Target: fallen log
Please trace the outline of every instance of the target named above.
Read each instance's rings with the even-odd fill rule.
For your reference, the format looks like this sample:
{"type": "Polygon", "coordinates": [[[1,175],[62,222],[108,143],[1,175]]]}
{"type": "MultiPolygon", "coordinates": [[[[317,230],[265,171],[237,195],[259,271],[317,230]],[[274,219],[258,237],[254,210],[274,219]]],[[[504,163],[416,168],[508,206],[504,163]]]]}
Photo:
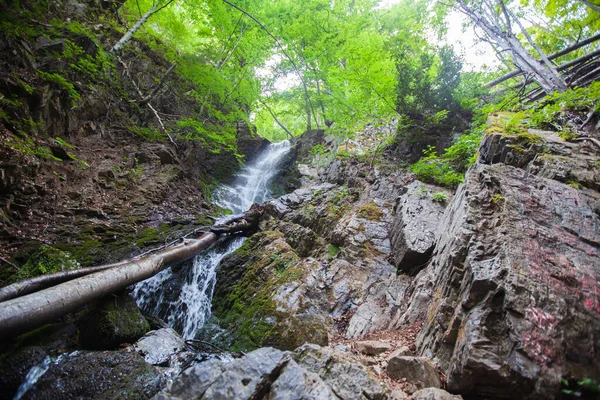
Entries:
{"type": "Polygon", "coordinates": [[[0,288],[0,302],[5,301],[32,293],[45,288],[52,286],[74,279],[93,273],[101,271],[123,265],[124,265],[129,261],[120,261],[122,262],[111,264],[91,267],[65,271],[63,271],[56,273],[38,276],[33,278],[14,283],[10,285],[0,288]]]}
{"type": "Polygon", "coordinates": [[[108,294],[116,292],[156,274],[162,270],[190,259],[216,241],[217,237],[215,233],[210,232],[203,235],[198,239],[184,240],[181,244],[171,247],[138,260],[124,261],[122,265],[97,272],[30,294],[0,303],[0,338],[16,335],[58,318],[108,294]]]}

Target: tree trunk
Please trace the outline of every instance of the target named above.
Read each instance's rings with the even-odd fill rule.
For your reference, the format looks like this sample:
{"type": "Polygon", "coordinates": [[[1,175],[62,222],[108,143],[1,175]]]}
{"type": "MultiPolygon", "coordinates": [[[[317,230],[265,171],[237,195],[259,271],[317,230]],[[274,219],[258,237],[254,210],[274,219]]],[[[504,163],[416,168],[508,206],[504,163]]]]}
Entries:
{"type": "Polygon", "coordinates": [[[170,0],[165,3],[166,4],[159,8],[160,0],[157,0],[149,10],[134,24],[132,28],[128,30],[125,34],[113,47],[110,51],[112,53],[119,52],[124,46],[143,25],[147,21],[150,16],[164,8],[175,0],[170,0]]]}
{"type": "Polygon", "coordinates": [[[23,296],[43,289],[52,286],[90,274],[123,265],[128,261],[123,261],[118,263],[79,269],[64,271],[56,273],[38,276],[33,278],[14,283],[10,285],[0,288],[0,302],[23,296]]]}
{"type": "Polygon", "coordinates": [[[183,262],[193,257],[202,250],[207,248],[217,239],[217,235],[211,232],[205,234],[198,239],[192,240],[186,240],[180,244],[143,258],[126,262],[122,266],[95,273],[28,295],[0,303],[0,338],[18,334],[53,320],[75,310],[88,303],[109,294],[123,289],[133,284],[148,278],[166,268],[183,262]]]}
{"type": "MultiPolygon", "coordinates": [[[[512,31],[511,20],[517,18],[505,6],[502,0],[493,1],[489,0],[482,0],[480,8],[467,4],[465,0],[457,0],[458,10],[469,17],[475,25],[484,31],[490,43],[499,47],[502,52],[506,52],[511,55],[514,64],[527,76],[531,76],[547,94],[556,91],[563,92],[568,88],[563,78],[559,75],[557,70],[548,61],[547,57],[541,53],[544,61],[540,62],[526,50],[512,31]],[[502,15],[495,12],[497,4],[501,6],[502,15]]],[[[520,27],[520,22],[515,20],[520,27]]]]}

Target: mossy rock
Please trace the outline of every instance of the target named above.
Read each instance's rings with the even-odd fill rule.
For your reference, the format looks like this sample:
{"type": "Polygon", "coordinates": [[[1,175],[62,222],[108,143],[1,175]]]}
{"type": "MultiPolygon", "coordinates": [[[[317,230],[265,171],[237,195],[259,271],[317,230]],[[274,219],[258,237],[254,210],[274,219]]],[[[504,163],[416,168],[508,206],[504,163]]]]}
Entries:
{"type": "Polygon", "coordinates": [[[81,267],[79,263],[71,253],[51,246],[41,245],[38,249],[17,272],[10,277],[7,283],[12,283],[42,275],[77,269],[81,267]]]}
{"type": "Polygon", "coordinates": [[[222,261],[213,298],[213,313],[219,320],[220,326],[226,330],[230,343],[230,351],[248,351],[265,346],[270,346],[284,350],[291,350],[306,342],[327,344],[327,331],[325,323],[307,315],[297,315],[287,310],[275,301],[273,296],[282,285],[301,279],[306,272],[299,263],[299,257],[285,240],[282,232],[272,231],[263,231],[252,236],[237,250],[222,261]]]}
{"type": "Polygon", "coordinates": [[[358,216],[372,221],[380,221],[382,216],[383,216],[383,212],[374,202],[370,202],[361,206],[358,211],[358,216]]]}
{"type": "Polygon", "coordinates": [[[108,350],[117,348],[121,343],[133,343],[141,337],[151,329],[149,323],[144,317],[133,299],[128,295],[123,294],[121,295],[109,295],[102,300],[94,307],[77,323],[80,333],[80,343],[83,348],[95,350],[108,350]]]}

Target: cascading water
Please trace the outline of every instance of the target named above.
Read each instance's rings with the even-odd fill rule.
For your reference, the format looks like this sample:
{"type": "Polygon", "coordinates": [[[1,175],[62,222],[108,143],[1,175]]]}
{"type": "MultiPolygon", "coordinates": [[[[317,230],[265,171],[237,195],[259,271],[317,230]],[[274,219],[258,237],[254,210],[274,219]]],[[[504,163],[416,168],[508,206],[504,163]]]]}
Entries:
{"type": "MultiPolygon", "coordinates": [[[[160,316],[172,327],[180,332],[185,339],[193,338],[198,330],[202,327],[210,315],[212,298],[216,279],[216,269],[221,260],[241,246],[246,239],[242,237],[222,239],[208,250],[195,257],[191,264],[179,269],[170,268],[134,286],[134,295],[140,308],[154,315],[160,316]]],[[[235,214],[245,212],[254,203],[261,204],[272,196],[269,185],[278,172],[278,167],[290,148],[290,142],[273,143],[251,163],[243,168],[232,184],[219,186],[213,194],[213,201],[220,207],[231,210],[235,214]]]]}

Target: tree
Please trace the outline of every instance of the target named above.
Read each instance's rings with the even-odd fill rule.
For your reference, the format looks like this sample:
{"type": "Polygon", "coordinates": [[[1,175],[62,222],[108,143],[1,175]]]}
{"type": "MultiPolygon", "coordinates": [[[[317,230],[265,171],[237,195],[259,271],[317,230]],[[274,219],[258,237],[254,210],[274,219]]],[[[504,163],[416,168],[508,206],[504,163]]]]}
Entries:
{"type": "Polygon", "coordinates": [[[509,54],[514,65],[518,68],[527,76],[535,80],[547,94],[555,91],[563,92],[567,89],[567,85],[556,69],[550,62],[544,52],[533,40],[519,19],[508,7],[503,0],[476,0],[468,2],[464,0],[457,0],[455,8],[469,17],[475,26],[483,31],[487,42],[491,44],[499,54],[509,54]],[[517,36],[513,25],[517,26],[529,45],[537,52],[542,61],[540,63],[533,55],[528,52],[517,36]]]}
{"type": "Polygon", "coordinates": [[[156,0],[152,5],[147,12],[142,15],[137,21],[125,34],[112,48],[110,51],[114,53],[120,51],[123,47],[133,36],[147,21],[150,17],[164,8],[171,4],[175,0],[167,0],[163,2],[162,0],[156,0]]]}

